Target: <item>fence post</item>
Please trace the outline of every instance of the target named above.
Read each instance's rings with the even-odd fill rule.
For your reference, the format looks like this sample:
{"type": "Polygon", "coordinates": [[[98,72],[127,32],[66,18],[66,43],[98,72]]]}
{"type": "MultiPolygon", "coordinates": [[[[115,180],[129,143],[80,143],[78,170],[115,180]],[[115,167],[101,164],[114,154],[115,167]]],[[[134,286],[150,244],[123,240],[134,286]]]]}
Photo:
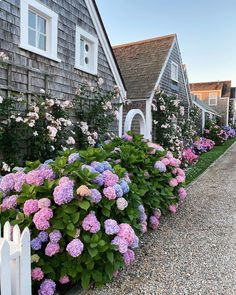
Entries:
{"type": "MultiPolygon", "coordinates": [[[[20,258],[19,256],[13,261],[12,262],[12,267],[14,271],[12,273],[12,282],[14,282],[12,289],[14,295],[20,295],[20,271],[19,273],[20,265],[20,258]]],[[[15,225],[13,229],[13,241],[20,249],[20,241],[21,235],[20,230],[18,225],[15,225]]]]}
{"type": "Polygon", "coordinates": [[[20,294],[23,295],[31,295],[31,260],[30,241],[30,233],[28,228],[25,228],[21,236],[20,241],[20,290],[20,294]]]}
{"type": "Polygon", "coordinates": [[[12,294],[11,289],[11,279],[10,260],[10,247],[7,241],[4,240],[0,249],[0,256],[1,274],[1,278],[0,276],[1,284],[1,294],[4,295],[8,295],[12,294]],[[4,269],[3,267],[4,265],[4,269]]]}
{"type": "Polygon", "coordinates": [[[3,238],[7,240],[8,241],[12,240],[11,239],[11,226],[9,222],[7,221],[4,226],[3,233],[4,231],[3,235],[3,238]]]}

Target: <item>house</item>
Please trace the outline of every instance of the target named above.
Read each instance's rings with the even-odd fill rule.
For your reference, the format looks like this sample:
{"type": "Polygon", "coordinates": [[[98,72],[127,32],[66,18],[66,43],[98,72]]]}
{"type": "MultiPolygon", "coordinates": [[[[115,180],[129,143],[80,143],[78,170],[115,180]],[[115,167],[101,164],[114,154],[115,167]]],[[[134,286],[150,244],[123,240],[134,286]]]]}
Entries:
{"type": "Polygon", "coordinates": [[[177,36],[174,34],[165,36],[114,46],[113,49],[125,83],[127,91],[127,97],[131,104],[124,107],[123,117],[124,125],[124,131],[133,130],[142,134],[148,139],[152,139],[152,112],[151,108],[153,99],[156,89],[164,90],[167,95],[176,95],[188,113],[188,108],[190,104],[190,94],[185,79],[183,67],[177,36]]]}
{"type": "Polygon", "coordinates": [[[236,123],[236,87],[231,87],[230,99],[229,104],[229,123],[233,124],[234,126],[236,123]]]}
{"type": "MultiPolygon", "coordinates": [[[[8,1],[0,1],[0,52],[4,52],[9,57],[9,61],[1,61],[0,66],[0,95],[22,92],[27,93],[28,96],[39,92],[42,88],[53,95],[60,99],[68,99],[73,98],[76,90],[81,84],[88,83],[94,84],[100,76],[104,81],[103,90],[110,90],[114,88],[114,85],[119,85],[122,100],[125,96],[126,90],[104,26],[95,2],[95,0],[74,0],[66,1],[44,0],[22,0],[8,1]]],[[[121,136],[122,121],[120,115],[119,125],[116,130],[121,136]]]]}
{"type": "Polygon", "coordinates": [[[190,86],[192,94],[216,111],[221,117],[221,124],[226,125],[228,125],[229,119],[229,104],[231,85],[231,81],[217,81],[215,82],[192,83],[191,82],[190,86]]]}
{"type": "Polygon", "coordinates": [[[215,121],[216,119],[221,117],[215,110],[203,101],[202,101],[196,97],[197,96],[192,95],[192,101],[193,105],[197,107],[199,115],[198,116],[198,128],[200,131],[201,134],[205,128],[207,121],[211,121],[211,120],[215,121]]]}

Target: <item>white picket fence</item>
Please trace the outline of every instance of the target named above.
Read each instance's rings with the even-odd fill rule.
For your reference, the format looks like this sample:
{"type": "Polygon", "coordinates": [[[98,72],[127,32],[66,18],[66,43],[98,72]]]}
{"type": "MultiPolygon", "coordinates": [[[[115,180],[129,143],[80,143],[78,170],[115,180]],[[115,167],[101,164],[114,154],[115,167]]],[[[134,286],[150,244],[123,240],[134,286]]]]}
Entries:
{"type": "Polygon", "coordinates": [[[30,233],[28,228],[25,228],[23,232],[21,233],[18,225],[15,225],[12,232],[12,230],[9,222],[6,222],[3,228],[3,234],[2,236],[0,227],[0,285],[1,295],[32,295],[31,286],[31,262],[30,239],[30,233]]]}

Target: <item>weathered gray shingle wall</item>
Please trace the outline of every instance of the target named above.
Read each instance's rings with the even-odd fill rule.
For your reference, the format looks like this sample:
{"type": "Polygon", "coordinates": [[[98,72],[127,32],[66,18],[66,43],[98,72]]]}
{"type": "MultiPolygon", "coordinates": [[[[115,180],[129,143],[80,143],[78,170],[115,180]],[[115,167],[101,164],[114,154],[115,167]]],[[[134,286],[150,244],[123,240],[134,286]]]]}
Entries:
{"type": "Polygon", "coordinates": [[[178,99],[180,99],[183,105],[188,106],[188,100],[187,93],[184,81],[184,77],[181,68],[181,58],[178,53],[177,44],[175,44],[170,55],[170,57],[167,64],[159,85],[161,90],[164,90],[167,95],[178,95],[178,99]],[[178,79],[179,81],[177,85],[178,90],[174,90],[173,83],[171,79],[171,61],[172,61],[179,65],[178,70],[178,79]]]}
{"type": "MultiPolygon", "coordinates": [[[[96,77],[81,71],[74,68],[75,60],[75,33],[76,25],[80,25],[85,30],[97,37],[95,29],[84,0],[57,1],[55,0],[38,0],[44,4],[59,15],[58,30],[58,57],[62,62],[56,62],[25,50],[19,48],[20,38],[20,0],[5,0],[0,2],[0,50],[6,53],[9,57],[11,61],[27,66],[29,65],[42,71],[48,72],[53,75],[49,78],[48,87],[52,94],[60,98],[67,97],[72,97],[80,83],[96,81],[96,77]]],[[[99,43],[98,68],[98,76],[102,77],[105,81],[104,86],[104,90],[111,90],[115,84],[114,78],[103,50],[99,43]]],[[[12,85],[21,91],[27,91],[27,76],[25,71],[13,67],[12,78],[12,85]]],[[[32,91],[37,92],[44,87],[44,77],[38,74],[34,74],[32,80],[32,91]]],[[[0,84],[7,85],[7,80],[6,71],[0,68],[0,84]]]]}

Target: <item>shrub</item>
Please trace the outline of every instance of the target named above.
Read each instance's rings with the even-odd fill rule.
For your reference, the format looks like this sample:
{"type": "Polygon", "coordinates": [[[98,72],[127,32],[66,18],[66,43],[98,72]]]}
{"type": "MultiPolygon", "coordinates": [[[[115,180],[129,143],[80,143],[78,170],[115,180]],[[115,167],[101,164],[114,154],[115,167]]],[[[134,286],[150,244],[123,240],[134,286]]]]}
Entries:
{"type": "Polygon", "coordinates": [[[225,131],[229,138],[232,138],[236,136],[236,132],[234,128],[231,126],[224,126],[221,128],[225,131]]]}
{"type": "Polygon", "coordinates": [[[185,176],[183,170],[179,168],[180,162],[158,145],[146,142],[141,136],[125,135],[124,139],[116,138],[102,148],[90,148],[85,151],[74,152],[69,149],[54,161],[48,161],[48,164],[42,164],[38,161],[27,163],[27,167],[6,175],[0,180],[1,200],[1,222],[10,221],[11,225],[18,224],[22,228],[27,226],[31,229],[32,263],[32,276],[35,290],[40,288],[39,295],[47,289],[48,294],[54,294],[56,285],[55,280],[58,285],[81,282],[83,288],[87,288],[90,284],[94,284],[98,287],[111,280],[115,272],[133,261],[135,257],[133,250],[138,246],[138,233],[147,231],[147,221],[152,229],[158,229],[160,215],[169,211],[175,214],[179,201],[185,199],[186,193],[183,187],[185,176]]]}
{"type": "Polygon", "coordinates": [[[219,126],[214,123],[211,123],[208,128],[204,129],[204,137],[205,137],[214,141],[216,145],[220,145],[224,144],[224,143],[228,138],[228,136],[226,132],[219,126]]]}
{"type": "Polygon", "coordinates": [[[182,151],[182,155],[183,163],[184,167],[188,167],[189,165],[193,165],[197,162],[198,158],[198,155],[196,155],[192,148],[187,148],[182,151]]]}
{"type": "Polygon", "coordinates": [[[213,148],[215,144],[211,139],[203,138],[205,137],[202,137],[198,138],[198,139],[194,141],[193,145],[194,151],[198,154],[204,153],[207,152],[213,148]]]}

